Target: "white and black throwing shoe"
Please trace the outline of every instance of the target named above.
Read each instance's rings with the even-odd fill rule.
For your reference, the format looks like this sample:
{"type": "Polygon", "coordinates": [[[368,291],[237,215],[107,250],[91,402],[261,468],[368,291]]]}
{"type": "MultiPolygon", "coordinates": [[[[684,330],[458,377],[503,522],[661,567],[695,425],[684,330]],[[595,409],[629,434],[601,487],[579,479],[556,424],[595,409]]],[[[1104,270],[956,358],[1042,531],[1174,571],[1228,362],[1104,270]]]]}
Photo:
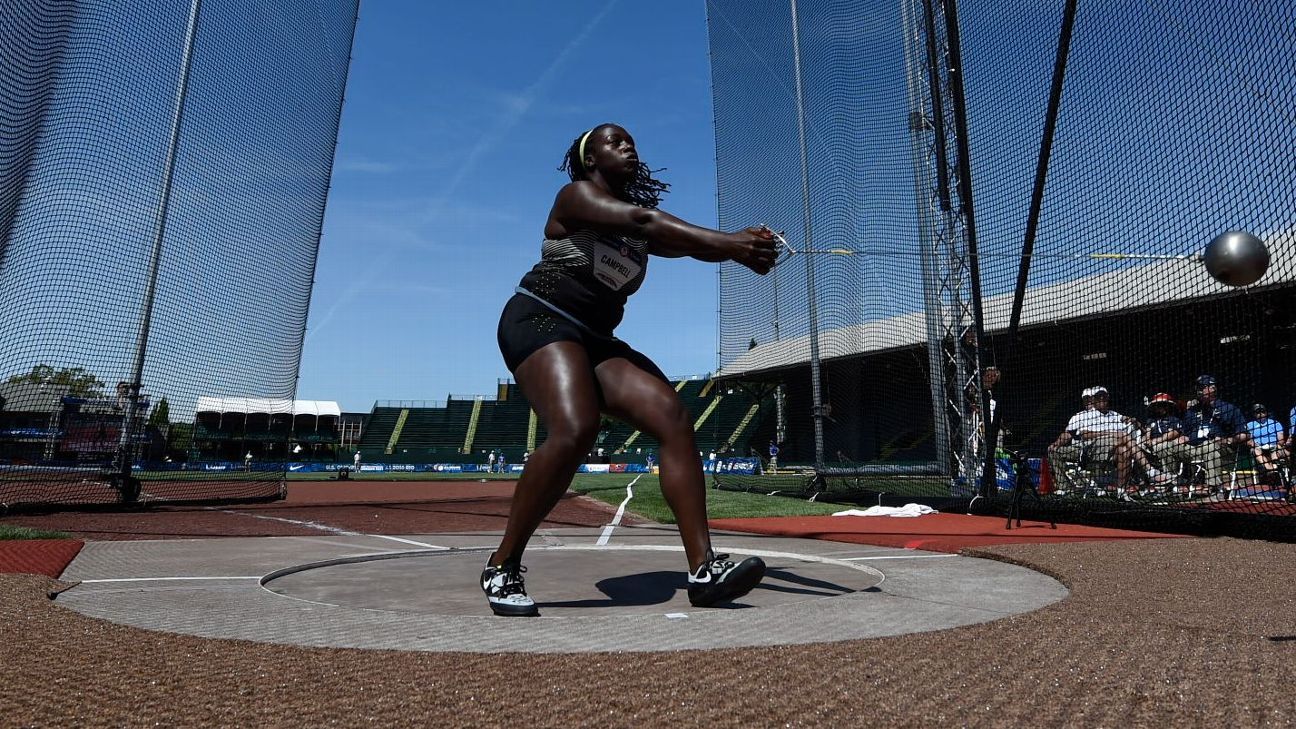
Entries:
{"type": "Polygon", "coordinates": [[[526,617],[539,615],[538,609],[534,602],[527,594],[522,574],[527,569],[515,561],[509,560],[498,566],[487,565],[481,576],[481,586],[487,597],[489,606],[496,615],[526,617]]]}
{"type": "Polygon", "coordinates": [[[716,554],[709,550],[706,559],[702,565],[688,576],[688,592],[690,603],[696,607],[707,607],[736,599],[750,592],[760,581],[764,575],[766,568],[765,563],[759,557],[750,557],[738,563],[730,562],[727,554],[716,554]]]}

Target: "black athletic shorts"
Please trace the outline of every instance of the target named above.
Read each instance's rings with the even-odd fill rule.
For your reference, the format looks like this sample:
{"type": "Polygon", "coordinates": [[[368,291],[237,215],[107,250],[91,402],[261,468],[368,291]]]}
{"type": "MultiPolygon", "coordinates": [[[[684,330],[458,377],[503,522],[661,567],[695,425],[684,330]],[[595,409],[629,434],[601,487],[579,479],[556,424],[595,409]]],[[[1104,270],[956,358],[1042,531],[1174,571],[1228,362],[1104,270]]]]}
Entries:
{"type": "Polygon", "coordinates": [[[499,348],[510,371],[515,373],[522,362],[534,352],[549,344],[560,341],[570,341],[583,345],[593,366],[614,358],[623,358],[664,381],[670,381],[649,358],[618,339],[601,335],[572,321],[533,298],[520,293],[514,295],[507,303],[502,313],[497,332],[499,348]]]}

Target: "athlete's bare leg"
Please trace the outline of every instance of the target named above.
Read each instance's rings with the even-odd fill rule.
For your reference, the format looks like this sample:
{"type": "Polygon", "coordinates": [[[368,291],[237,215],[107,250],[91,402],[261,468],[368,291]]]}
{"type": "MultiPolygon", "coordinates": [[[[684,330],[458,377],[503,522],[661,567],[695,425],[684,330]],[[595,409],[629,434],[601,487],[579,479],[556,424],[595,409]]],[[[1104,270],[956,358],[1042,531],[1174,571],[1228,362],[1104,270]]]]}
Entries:
{"type": "Polygon", "coordinates": [[[676,518],[691,572],[704,562],[711,546],[706,510],[705,482],[692,423],[677,393],[664,378],[626,359],[614,358],[599,364],[595,371],[603,397],[605,411],[660,441],[660,485],[663,495],[676,518]]]}
{"type": "Polygon", "coordinates": [[[600,415],[597,386],[585,348],[575,342],[559,341],[545,346],[526,358],[515,373],[521,391],[546,427],[547,437],[526,462],[516,487],[505,532],[500,545],[488,563],[497,566],[510,557],[519,561],[532,535],[567,490],[574,475],[595,441],[599,427],[600,415]]]}

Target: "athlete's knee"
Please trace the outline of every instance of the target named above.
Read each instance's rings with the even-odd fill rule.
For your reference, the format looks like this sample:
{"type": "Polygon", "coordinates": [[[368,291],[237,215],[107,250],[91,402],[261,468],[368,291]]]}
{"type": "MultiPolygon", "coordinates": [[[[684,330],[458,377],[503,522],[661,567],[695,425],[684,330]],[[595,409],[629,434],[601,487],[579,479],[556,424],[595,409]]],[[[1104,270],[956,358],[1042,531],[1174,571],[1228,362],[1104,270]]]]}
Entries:
{"type": "Polygon", "coordinates": [[[678,398],[674,397],[658,399],[652,406],[652,413],[649,419],[651,423],[650,427],[658,432],[652,434],[660,440],[688,437],[694,437],[693,424],[688,412],[678,398]]]}
{"type": "Polygon", "coordinates": [[[600,419],[596,416],[574,416],[561,419],[557,422],[546,424],[548,433],[546,439],[546,444],[565,453],[584,455],[594,443],[597,437],[600,419]]]}

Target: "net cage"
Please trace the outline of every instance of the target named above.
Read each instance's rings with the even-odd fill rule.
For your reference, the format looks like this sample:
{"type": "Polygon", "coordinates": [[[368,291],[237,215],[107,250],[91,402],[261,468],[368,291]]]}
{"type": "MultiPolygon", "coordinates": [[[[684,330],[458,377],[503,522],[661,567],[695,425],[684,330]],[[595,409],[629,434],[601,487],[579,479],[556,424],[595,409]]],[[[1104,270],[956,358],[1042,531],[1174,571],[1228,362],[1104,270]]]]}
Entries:
{"type": "Polygon", "coordinates": [[[273,498],[281,493],[287,449],[302,439],[330,442],[328,420],[295,417],[293,399],[357,11],[356,0],[256,1],[212,0],[8,0],[0,14],[0,393],[0,504],[93,504],[118,502],[273,498]],[[223,417],[213,430],[198,404],[204,398],[242,398],[264,404],[241,418],[223,417]]]}
{"type": "MultiPolygon", "coordinates": [[[[1092,514],[1202,512],[1287,517],[1292,513],[1285,441],[1296,413],[1293,383],[1296,160],[1287,150],[1296,134],[1296,77],[1290,71],[1296,4],[1290,1],[1193,4],[1101,0],[964,4],[948,1],[707,0],[714,101],[719,221],[726,230],[763,223],[780,234],[780,263],[765,277],[728,262],[719,270],[719,376],[761,407],[738,451],[761,454],[756,474],[722,470],[714,480],[722,488],[865,500],[884,497],[964,500],[1040,492],[1045,506],[1092,514]],[[1271,262],[1259,281],[1220,283],[1201,259],[1215,239],[1233,231],[1262,240],[1271,262]],[[1096,409],[1091,394],[1100,387],[1107,399],[1096,409]]],[[[1259,266],[1243,249],[1231,263],[1259,266]]]]}

